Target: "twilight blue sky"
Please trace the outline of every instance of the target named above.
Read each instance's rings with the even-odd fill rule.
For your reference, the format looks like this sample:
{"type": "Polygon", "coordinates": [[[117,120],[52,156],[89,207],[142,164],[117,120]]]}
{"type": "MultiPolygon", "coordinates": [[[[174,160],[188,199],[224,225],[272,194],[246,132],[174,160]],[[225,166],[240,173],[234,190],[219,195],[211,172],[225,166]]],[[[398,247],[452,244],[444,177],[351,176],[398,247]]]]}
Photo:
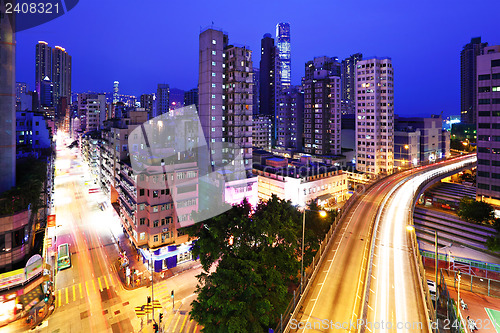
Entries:
{"type": "Polygon", "coordinates": [[[155,91],[157,83],[167,83],[174,87],[187,90],[196,87],[198,78],[198,36],[201,28],[212,24],[228,32],[230,42],[248,45],[253,51],[254,66],[259,67],[260,40],[266,31],[275,36],[275,24],[282,21],[291,23],[292,53],[292,84],[299,84],[304,72],[304,63],[317,55],[337,56],[341,59],[353,53],[360,52],[365,56],[388,56],[392,58],[395,74],[395,113],[403,115],[429,115],[444,111],[445,115],[460,114],[460,74],[459,51],[473,37],[480,36],[491,45],[500,44],[500,0],[467,1],[463,0],[422,0],[418,1],[402,0],[313,0],[309,1],[287,0],[243,1],[99,0],[81,0],[76,7],[60,18],[17,34],[17,81],[28,82],[30,89],[34,89],[34,69],[35,45],[38,40],[46,40],[51,46],[58,45],[66,48],[73,61],[72,87],[74,92],[91,91],[112,91],[114,79],[120,81],[120,93],[138,95],[155,91]]]}

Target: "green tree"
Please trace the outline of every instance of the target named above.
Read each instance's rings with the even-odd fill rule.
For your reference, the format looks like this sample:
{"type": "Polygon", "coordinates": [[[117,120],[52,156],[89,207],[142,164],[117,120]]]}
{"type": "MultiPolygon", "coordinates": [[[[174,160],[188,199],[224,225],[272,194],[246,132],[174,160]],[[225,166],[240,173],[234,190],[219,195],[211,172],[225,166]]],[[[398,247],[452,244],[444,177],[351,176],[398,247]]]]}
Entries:
{"type": "Polygon", "coordinates": [[[495,252],[500,252],[500,218],[496,218],[494,223],[494,227],[496,230],[496,235],[494,236],[488,237],[486,244],[489,250],[495,252]]]}
{"type": "Polygon", "coordinates": [[[489,204],[485,202],[481,201],[477,201],[471,198],[467,197],[463,197],[460,201],[458,210],[457,211],[457,215],[461,218],[467,221],[471,221],[477,223],[490,223],[494,218],[494,211],[493,207],[489,204]]]}
{"type": "MultiPolygon", "coordinates": [[[[268,328],[276,325],[279,314],[283,313],[290,299],[288,287],[297,282],[300,269],[300,247],[302,234],[302,214],[289,201],[285,201],[273,196],[268,202],[260,203],[253,213],[250,205],[245,201],[226,212],[194,226],[188,230],[190,236],[198,238],[193,247],[193,256],[199,256],[204,272],[198,275],[197,298],[192,304],[191,316],[204,326],[204,332],[222,332],[226,333],[237,332],[267,332],[268,328]],[[215,265],[215,271],[209,271],[215,265]]],[[[306,237],[306,251],[312,259],[313,244],[317,242],[318,236],[306,237]]],[[[317,228],[312,217],[309,226],[317,228]]],[[[320,225],[321,231],[327,228],[320,225]]]]}

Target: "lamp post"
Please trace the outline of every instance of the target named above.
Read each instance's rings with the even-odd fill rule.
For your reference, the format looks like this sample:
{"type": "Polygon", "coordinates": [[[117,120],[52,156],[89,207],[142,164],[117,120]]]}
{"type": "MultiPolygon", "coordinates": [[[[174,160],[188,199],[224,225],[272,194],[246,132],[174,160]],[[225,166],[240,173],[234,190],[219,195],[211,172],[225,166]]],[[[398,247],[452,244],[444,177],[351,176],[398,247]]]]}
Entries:
{"type": "MultiPolygon", "coordinates": [[[[422,229],[433,232],[435,236],[435,274],[436,292],[435,311],[436,325],[438,321],[438,301],[439,297],[438,278],[438,234],[437,230],[422,227],[422,229]]],[[[409,225],[406,227],[409,232],[415,231],[415,229],[413,225],[409,225]]],[[[435,329],[438,331],[438,328],[435,329]]]]}
{"type": "Polygon", "coordinates": [[[458,270],[457,275],[458,284],[457,299],[457,320],[460,325],[461,325],[460,316],[459,305],[460,307],[460,288],[461,274],[460,270],[458,270]]]}
{"type": "Polygon", "coordinates": [[[300,284],[301,288],[301,292],[302,294],[303,286],[303,278],[304,272],[303,274],[304,268],[303,269],[304,261],[304,247],[305,241],[304,243],[305,235],[305,226],[306,218],[305,220],[306,213],[305,215],[306,211],[314,211],[319,212],[320,217],[325,218],[327,215],[326,211],[323,210],[319,211],[309,209],[305,207],[304,206],[303,212],[303,216],[302,235],[302,240],[301,259],[301,282],[300,284]]]}

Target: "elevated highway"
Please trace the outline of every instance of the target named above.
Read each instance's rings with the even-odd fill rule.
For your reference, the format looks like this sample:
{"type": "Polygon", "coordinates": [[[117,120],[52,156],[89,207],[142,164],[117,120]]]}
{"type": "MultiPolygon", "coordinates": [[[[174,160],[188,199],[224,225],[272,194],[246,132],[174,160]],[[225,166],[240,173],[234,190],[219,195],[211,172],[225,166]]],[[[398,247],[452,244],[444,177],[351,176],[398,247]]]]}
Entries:
{"type": "Polygon", "coordinates": [[[342,217],[322,256],[314,275],[285,328],[284,332],[339,332],[372,332],[378,330],[391,331],[426,332],[431,331],[432,311],[426,288],[420,275],[415,253],[413,237],[406,227],[410,221],[414,203],[418,194],[433,181],[468,167],[476,161],[476,155],[468,155],[392,175],[378,181],[370,187],[342,212],[342,217]]]}

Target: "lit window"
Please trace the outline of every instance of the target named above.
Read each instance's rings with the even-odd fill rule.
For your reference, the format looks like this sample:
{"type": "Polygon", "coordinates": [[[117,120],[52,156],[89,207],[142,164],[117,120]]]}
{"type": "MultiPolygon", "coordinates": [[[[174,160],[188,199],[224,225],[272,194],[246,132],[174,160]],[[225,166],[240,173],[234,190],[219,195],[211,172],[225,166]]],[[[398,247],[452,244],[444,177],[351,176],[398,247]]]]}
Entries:
{"type": "Polygon", "coordinates": [[[215,88],[216,86],[216,84],[214,83],[212,83],[212,88],[215,88]]]}
{"type": "Polygon", "coordinates": [[[211,106],[212,110],[215,110],[215,106],[213,105],[211,106]]]}
{"type": "Polygon", "coordinates": [[[215,99],[215,94],[212,94],[212,99],[215,99]]]}
{"type": "Polygon", "coordinates": [[[212,77],[215,77],[216,75],[216,73],[214,72],[212,72],[212,77]]]}
{"type": "Polygon", "coordinates": [[[211,131],[214,132],[215,132],[215,128],[211,128],[211,131]]]}
{"type": "Polygon", "coordinates": [[[216,51],[212,51],[212,55],[216,55],[216,51]]]}
{"type": "Polygon", "coordinates": [[[214,45],[216,44],[216,40],[214,38],[212,41],[213,46],[214,45]]]}
{"type": "Polygon", "coordinates": [[[140,240],[144,240],[145,238],[145,232],[141,232],[143,233],[140,233],[140,240]]]}
{"type": "Polygon", "coordinates": [[[216,64],[213,60],[212,62],[212,66],[216,66],[216,64]]]}

